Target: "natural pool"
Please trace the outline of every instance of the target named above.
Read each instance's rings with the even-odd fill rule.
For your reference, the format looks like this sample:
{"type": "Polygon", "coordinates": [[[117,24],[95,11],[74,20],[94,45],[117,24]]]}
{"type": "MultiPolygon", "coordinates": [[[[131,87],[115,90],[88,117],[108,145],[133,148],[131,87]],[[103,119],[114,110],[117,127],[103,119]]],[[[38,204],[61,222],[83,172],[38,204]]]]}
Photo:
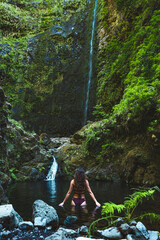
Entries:
{"type": "MultiPolygon", "coordinates": [[[[78,226],[83,224],[88,226],[91,222],[101,216],[101,208],[97,209],[93,201],[86,192],[87,206],[85,209],[78,209],[72,208],[70,204],[71,200],[71,196],[66,202],[64,208],[58,206],[59,203],[61,203],[69,187],[69,181],[65,179],[57,179],[52,181],[30,182],[18,183],[12,184],[8,189],[7,195],[9,199],[10,203],[12,203],[15,210],[21,215],[24,220],[32,220],[32,205],[35,200],[40,199],[44,201],[48,204],[54,207],[57,211],[60,221],[60,225],[63,225],[64,219],[68,216],[74,215],[78,217],[78,226]]],[[[95,195],[98,201],[102,204],[106,202],[111,201],[118,204],[123,203],[124,199],[131,191],[128,185],[117,182],[113,182],[92,181],[90,184],[91,188],[95,195]]],[[[159,197],[157,202],[153,202],[145,203],[145,208],[148,210],[154,211],[153,207],[154,208],[158,208],[159,202],[159,197]]],[[[155,224],[155,228],[158,230],[155,224]]]]}

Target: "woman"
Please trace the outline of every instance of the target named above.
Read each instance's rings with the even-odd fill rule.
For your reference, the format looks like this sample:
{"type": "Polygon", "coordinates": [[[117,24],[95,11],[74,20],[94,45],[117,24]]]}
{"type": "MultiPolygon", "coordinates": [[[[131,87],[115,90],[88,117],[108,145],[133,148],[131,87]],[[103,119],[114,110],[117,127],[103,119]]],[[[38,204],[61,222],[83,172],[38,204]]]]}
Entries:
{"type": "Polygon", "coordinates": [[[80,206],[85,206],[86,204],[85,194],[85,190],[87,190],[89,193],[94,202],[95,202],[96,206],[100,207],[101,205],[96,199],[89,185],[89,183],[87,179],[87,177],[84,170],[82,168],[78,168],[75,172],[74,179],[71,180],[69,189],[62,203],[59,204],[59,206],[63,206],[65,202],[69,197],[71,194],[72,190],[74,191],[73,200],[72,198],[71,205],[75,206],[79,205],[80,206]]]}

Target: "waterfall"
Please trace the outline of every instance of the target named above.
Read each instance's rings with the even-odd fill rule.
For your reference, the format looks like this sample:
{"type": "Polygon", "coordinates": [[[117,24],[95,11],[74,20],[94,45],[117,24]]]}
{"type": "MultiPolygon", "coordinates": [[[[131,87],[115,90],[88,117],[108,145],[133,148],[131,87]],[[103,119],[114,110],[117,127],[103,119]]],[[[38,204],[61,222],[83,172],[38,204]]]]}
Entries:
{"type": "Polygon", "coordinates": [[[58,165],[54,156],[53,157],[53,162],[49,171],[46,178],[46,181],[53,180],[55,179],[56,174],[58,166],[58,165]]]}
{"type": "Polygon", "coordinates": [[[87,91],[85,104],[84,119],[84,125],[86,124],[87,120],[88,105],[89,99],[89,94],[91,81],[92,75],[92,66],[93,50],[93,43],[95,28],[96,18],[97,4],[98,0],[95,0],[95,5],[93,15],[92,30],[90,45],[89,63],[89,71],[88,80],[87,91]]]}

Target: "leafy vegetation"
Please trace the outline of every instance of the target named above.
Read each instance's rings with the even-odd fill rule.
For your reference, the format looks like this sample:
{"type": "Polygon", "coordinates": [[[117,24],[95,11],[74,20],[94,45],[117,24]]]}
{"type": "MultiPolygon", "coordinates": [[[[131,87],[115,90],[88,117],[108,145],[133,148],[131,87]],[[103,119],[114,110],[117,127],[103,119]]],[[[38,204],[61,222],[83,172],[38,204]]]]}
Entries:
{"type": "Polygon", "coordinates": [[[151,198],[153,199],[154,194],[156,190],[160,192],[160,190],[157,186],[149,189],[136,189],[136,191],[132,194],[127,197],[123,204],[116,204],[112,202],[108,202],[103,204],[102,209],[102,214],[104,217],[95,221],[90,225],[89,230],[89,236],[94,228],[95,231],[95,227],[98,222],[102,220],[106,220],[107,224],[107,228],[108,227],[116,223],[117,219],[120,217],[125,220],[125,222],[129,223],[133,220],[141,220],[145,218],[149,218],[150,221],[156,221],[160,222],[160,216],[159,214],[151,213],[142,213],[141,215],[137,216],[135,212],[136,208],[141,204],[142,204],[145,199],[148,200],[151,198]]]}
{"type": "MultiPolygon", "coordinates": [[[[98,81],[98,102],[97,109],[99,105],[103,110],[103,114],[100,108],[98,114],[104,116],[110,113],[110,116],[114,118],[121,117],[125,121],[128,119],[140,119],[143,114],[149,112],[150,110],[154,113],[159,111],[160,106],[159,91],[159,80],[160,76],[159,65],[159,36],[160,11],[158,10],[159,2],[155,0],[150,1],[144,0],[138,1],[129,1],[117,0],[114,9],[116,12],[114,20],[111,12],[109,12],[111,6],[103,1],[100,2],[101,9],[100,10],[99,21],[108,34],[107,42],[100,51],[98,58],[99,63],[98,70],[99,68],[98,81]],[[119,14],[123,14],[123,21],[118,20],[119,14]],[[112,19],[112,27],[110,27],[110,22],[112,19]]],[[[151,119],[152,122],[157,119],[151,119]]]]}

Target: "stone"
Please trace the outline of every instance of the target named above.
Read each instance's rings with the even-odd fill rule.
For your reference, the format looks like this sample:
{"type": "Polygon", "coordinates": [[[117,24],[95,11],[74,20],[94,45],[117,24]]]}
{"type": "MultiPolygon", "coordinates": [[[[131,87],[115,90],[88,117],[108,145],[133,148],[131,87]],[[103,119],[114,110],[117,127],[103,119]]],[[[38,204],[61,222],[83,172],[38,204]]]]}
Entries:
{"type": "Polygon", "coordinates": [[[48,205],[48,204],[41,200],[36,200],[33,204],[33,218],[35,223],[35,218],[40,217],[44,219],[46,219],[46,226],[53,226],[51,227],[56,228],[58,224],[59,220],[56,210],[51,206],[48,205]]]}
{"type": "Polygon", "coordinates": [[[78,218],[75,216],[67,216],[67,217],[64,221],[64,225],[68,227],[73,225],[77,220],[78,218]]]}
{"type": "Polygon", "coordinates": [[[148,230],[149,236],[149,240],[158,240],[159,238],[158,233],[160,232],[156,231],[152,231],[148,230]]]}
{"type": "Polygon", "coordinates": [[[143,223],[139,222],[136,224],[136,237],[147,240],[148,238],[149,240],[149,235],[148,231],[144,225],[143,223]]]}
{"type": "Polygon", "coordinates": [[[86,226],[81,226],[78,230],[79,234],[87,234],[88,232],[88,227],[86,226]]]}
{"type": "Polygon", "coordinates": [[[125,235],[124,236],[130,233],[130,226],[126,223],[124,223],[120,225],[118,229],[119,229],[119,231],[123,234],[121,235],[125,235]]]}
{"type": "Polygon", "coordinates": [[[137,222],[134,220],[130,222],[130,226],[136,226],[137,222]]]}
{"type": "Polygon", "coordinates": [[[78,233],[75,231],[70,229],[60,228],[59,228],[57,232],[56,232],[50,236],[44,239],[47,240],[65,240],[69,238],[74,238],[78,236],[78,233]]]}
{"type": "Polygon", "coordinates": [[[8,229],[7,231],[2,232],[1,237],[3,239],[10,239],[11,233],[8,229]]]}
{"type": "Polygon", "coordinates": [[[47,223],[47,222],[46,218],[38,217],[37,216],[34,220],[34,226],[40,228],[45,228],[47,223]]]}
{"type": "Polygon", "coordinates": [[[32,230],[34,227],[33,223],[30,221],[22,221],[24,222],[20,222],[18,227],[19,227],[20,230],[32,230]]]}
{"type": "Polygon", "coordinates": [[[97,239],[94,238],[90,239],[92,238],[83,237],[79,237],[75,239],[78,240],[91,240],[89,239],[94,240],[103,240],[105,239],[101,239],[97,238],[99,239],[95,238],[97,239]]]}
{"type": "Polygon", "coordinates": [[[116,227],[118,227],[122,224],[124,223],[124,219],[120,218],[118,218],[116,222],[116,227]]]}
{"type": "Polygon", "coordinates": [[[1,225],[0,223],[0,233],[2,231],[3,227],[2,223],[1,225]]]}
{"type": "Polygon", "coordinates": [[[121,231],[120,233],[117,227],[112,227],[104,230],[98,230],[97,233],[100,234],[101,237],[112,239],[122,239],[123,237],[121,233],[121,231]]]}
{"type": "Polygon", "coordinates": [[[23,220],[19,214],[15,211],[12,205],[13,204],[7,204],[5,205],[1,205],[0,208],[0,224],[4,225],[3,226],[3,227],[11,229],[11,228],[18,227],[19,223],[23,221],[23,220]]]}
{"type": "Polygon", "coordinates": [[[127,240],[136,240],[137,239],[135,235],[131,234],[128,234],[126,237],[127,240]]]}
{"type": "Polygon", "coordinates": [[[35,176],[39,174],[37,173],[39,173],[37,169],[33,168],[32,169],[30,173],[31,176],[35,176]]]}

